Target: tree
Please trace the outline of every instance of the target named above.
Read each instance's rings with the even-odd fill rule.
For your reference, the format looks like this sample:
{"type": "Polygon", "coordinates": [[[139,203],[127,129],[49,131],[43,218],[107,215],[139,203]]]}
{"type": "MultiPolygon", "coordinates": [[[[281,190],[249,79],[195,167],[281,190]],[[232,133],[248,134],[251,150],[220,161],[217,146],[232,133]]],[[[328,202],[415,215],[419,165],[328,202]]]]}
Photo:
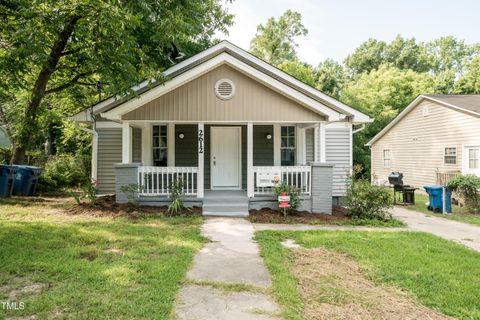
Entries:
{"type": "Polygon", "coordinates": [[[349,55],[345,60],[345,65],[350,69],[353,74],[360,74],[365,72],[369,72],[378,68],[381,64],[385,62],[385,49],[387,45],[384,41],[380,41],[375,39],[370,39],[363,43],[355,50],[353,54],[349,55]]]}
{"type": "Polygon", "coordinates": [[[251,53],[259,57],[272,64],[277,65],[281,64],[284,60],[296,60],[297,57],[295,49],[298,45],[295,41],[295,37],[304,36],[309,32],[302,23],[301,18],[301,14],[295,11],[287,10],[277,21],[272,16],[265,25],[261,24],[257,26],[257,31],[255,37],[251,40],[250,49],[251,53]]]}
{"type": "Polygon", "coordinates": [[[383,64],[376,70],[361,75],[354,81],[349,82],[343,89],[341,100],[345,103],[354,107],[375,119],[373,123],[368,125],[364,130],[354,135],[354,159],[355,163],[361,163],[368,173],[370,169],[370,152],[364,145],[375,135],[418,95],[422,93],[430,93],[434,92],[434,77],[424,73],[420,73],[410,70],[401,70],[389,64],[383,64]]]}
{"type": "Polygon", "coordinates": [[[338,99],[340,97],[341,91],[344,85],[347,80],[344,67],[337,62],[331,59],[326,59],[325,61],[321,62],[318,66],[316,70],[316,88],[321,91],[333,97],[338,99]]]}
{"type": "Polygon", "coordinates": [[[294,77],[299,80],[313,87],[315,87],[316,84],[314,71],[310,65],[301,62],[297,60],[287,60],[278,65],[278,68],[294,77]]]}
{"type": "MultiPolygon", "coordinates": [[[[48,108],[55,108],[55,96],[68,92],[74,95],[86,90],[78,87],[94,88],[98,80],[103,83],[105,92],[112,94],[128,94],[133,85],[145,79],[155,79],[162,82],[161,70],[172,64],[172,58],[168,55],[174,42],[188,55],[209,45],[216,30],[225,31],[232,18],[221,5],[221,0],[164,1],[142,0],[137,1],[85,0],[51,0],[39,1],[11,0],[0,3],[0,87],[7,88],[0,98],[2,103],[2,113],[15,113],[17,119],[14,140],[13,162],[20,163],[24,161],[25,153],[31,146],[38,129],[39,116],[48,108]]],[[[4,120],[10,121],[13,116],[3,115],[4,120]]]]}
{"type": "Polygon", "coordinates": [[[460,94],[460,93],[467,94],[480,94],[480,56],[476,56],[468,65],[466,74],[459,78],[455,85],[454,92],[460,94]]]}

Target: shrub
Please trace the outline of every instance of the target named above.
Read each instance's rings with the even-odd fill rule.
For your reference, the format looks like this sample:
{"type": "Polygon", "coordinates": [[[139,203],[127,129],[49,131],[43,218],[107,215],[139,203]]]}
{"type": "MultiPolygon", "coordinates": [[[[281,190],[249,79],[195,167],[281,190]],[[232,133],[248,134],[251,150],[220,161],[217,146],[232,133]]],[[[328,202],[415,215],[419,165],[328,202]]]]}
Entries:
{"type": "Polygon", "coordinates": [[[353,218],[358,219],[374,219],[386,221],[392,218],[391,214],[389,210],[392,206],[392,197],[388,188],[383,186],[378,186],[372,185],[367,179],[352,179],[347,192],[346,198],[347,214],[353,218]]]}
{"type": "Polygon", "coordinates": [[[139,188],[138,184],[131,184],[123,186],[120,189],[121,192],[124,193],[127,198],[129,204],[138,205],[138,201],[137,196],[138,193],[140,188],[139,188]]]}
{"type": "Polygon", "coordinates": [[[457,192],[465,201],[465,206],[467,210],[471,213],[480,213],[480,195],[479,191],[480,187],[480,178],[476,176],[472,175],[459,175],[453,179],[448,182],[447,187],[451,190],[457,192]]]}
{"type": "Polygon", "coordinates": [[[81,204],[82,200],[86,199],[88,203],[93,207],[96,203],[96,199],[97,199],[96,195],[98,191],[97,185],[98,187],[98,185],[96,180],[87,180],[81,187],[82,192],[79,196],[74,193],[70,193],[74,198],[77,204],[81,204]]]}
{"type": "Polygon", "coordinates": [[[182,198],[184,195],[184,183],[182,179],[176,179],[169,184],[169,195],[170,203],[168,207],[167,213],[170,215],[177,215],[182,212],[183,209],[185,208],[184,203],[182,198]]]}
{"type": "Polygon", "coordinates": [[[70,187],[76,187],[81,186],[89,182],[89,176],[82,159],[74,156],[65,154],[65,155],[50,156],[44,166],[42,174],[39,181],[40,187],[43,191],[50,191],[70,187]]]}
{"type": "Polygon", "coordinates": [[[298,189],[294,186],[288,184],[284,181],[281,182],[277,184],[276,184],[273,190],[274,193],[277,197],[284,193],[288,196],[290,197],[290,208],[288,209],[284,209],[282,214],[287,215],[291,210],[295,210],[298,208],[300,201],[299,195],[300,193],[298,189]]]}

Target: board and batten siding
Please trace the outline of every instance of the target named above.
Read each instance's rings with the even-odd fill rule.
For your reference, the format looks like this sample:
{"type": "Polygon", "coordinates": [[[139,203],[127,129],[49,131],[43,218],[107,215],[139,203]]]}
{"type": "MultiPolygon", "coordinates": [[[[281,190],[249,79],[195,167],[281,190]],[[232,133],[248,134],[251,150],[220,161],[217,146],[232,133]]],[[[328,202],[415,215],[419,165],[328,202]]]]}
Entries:
{"type": "Polygon", "coordinates": [[[480,144],[480,118],[453,109],[429,100],[423,100],[384,135],[371,146],[371,154],[372,178],[377,184],[388,184],[388,175],[393,171],[401,171],[404,176],[404,183],[415,187],[422,188],[426,185],[436,184],[435,174],[437,170],[441,172],[448,171],[462,171],[462,145],[475,144],[480,144]],[[457,164],[444,164],[444,152],[447,147],[456,147],[457,164]],[[386,149],[390,150],[390,167],[384,167],[382,151],[386,149]]]}
{"type": "Polygon", "coordinates": [[[347,178],[350,173],[352,161],[351,158],[351,124],[343,124],[339,123],[326,126],[326,163],[334,163],[332,182],[332,197],[342,197],[346,195],[347,183],[347,178]]]}
{"type": "Polygon", "coordinates": [[[122,162],[122,128],[97,128],[98,136],[98,150],[97,175],[99,194],[111,194],[115,193],[115,175],[114,164],[122,162]]]}
{"type": "Polygon", "coordinates": [[[273,122],[278,121],[305,122],[324,121],[325,117],[311,110],[227,65],[222,65],[205,74],[165,94],[126,114],[121,119],[126,120],[167,121],[203,121],[207,122],[218,121],[236,121],[240,122],[255,121],[273,122]],[[235,94],[230,100],[221,100],[216,96],[214,88],[217,81],[222,79],[230,79],[235,85],[235,94]]]}
{"type": "Polygon", "coordinates": [[[132,161],[138,163],[142,162],[142,130],[139,128],[133,128],[132,131],[132,161]]]}

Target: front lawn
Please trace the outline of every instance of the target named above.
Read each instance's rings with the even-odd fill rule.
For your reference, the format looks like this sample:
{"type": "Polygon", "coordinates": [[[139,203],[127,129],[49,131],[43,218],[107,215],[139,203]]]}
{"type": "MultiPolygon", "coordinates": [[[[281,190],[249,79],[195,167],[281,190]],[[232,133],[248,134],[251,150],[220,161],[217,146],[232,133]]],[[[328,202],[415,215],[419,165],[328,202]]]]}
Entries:
{"type": "MultiPolygon", "coordinates": [[[[430,308],[461,319],[480,319],[480,263],[480,254],[462,246],[426,233],[399,232],[321,231],[290,232],[285,231],[261,231],[256,234],[256,240],[260,243],[261,253],[272,275],[274,292],[278,302],[283,306],[285,319],[301,319],[305,309],[305,302],[302,296],[298,280],[292,273],[295,257],[291,250],[283,247],[280,242],[290,238],[305,248],[312,250],[316,248],[344,254],[358,263],[362,274],[379,285],[388,288],[399,288],[414,300],[430,308]]],[[[351,293],[340,291],[335,293],[333,289],[329,287],[327,299],[324,291],[319,290],[313,297],[319,303],[332,303],[337,306],[348,300],[351,293]]],[[[323,259],[329,259],[326,254],[323,259]]]]}
{"type": "Polygon", "coordinates": [[[129,217],[94,217],[86,215],[71,215],[68,208],[74,204],[66,200],[37,198],[23,199],[18,198],[0,201],[0,301],[21,302],[26,306],[23,310],[3,310],[0,317],[19,317],[89,319],[142,319],[149,318],[164,319],[170,317],[176,293],[180,286],[196,252],[200,249],[204,241],[199,229],[201,216],[169,218],[154,215],[129,217]]]}
{"type": "Polygon", "coordinates": [[[403,208],[420,212],[437,217],[440,217],[461,222],[477,225],[480,225],[480,214],[470,214],[466,212],[465,208],[454,204],[452,204],[452,214],[447,215],[434,213],[428,210],[426,204],[429,200],[428,195],[423,194],[419,192],[416,192],[415,197],[415,205],[408,205],[403,208]]]}

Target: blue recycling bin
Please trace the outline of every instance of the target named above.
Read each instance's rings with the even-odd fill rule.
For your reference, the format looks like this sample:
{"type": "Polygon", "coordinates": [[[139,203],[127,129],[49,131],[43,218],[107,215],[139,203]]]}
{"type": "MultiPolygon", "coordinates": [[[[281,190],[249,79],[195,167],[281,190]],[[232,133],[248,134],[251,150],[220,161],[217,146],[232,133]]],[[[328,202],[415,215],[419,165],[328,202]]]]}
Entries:
{"type": "Polygon", "coordinates": [[[16,170],[17,170],[15,166],[1,165],[0,166],[0,197],[10,197],[12,194],[14,182],[16,174],[16,170]]]}
{"type": "MultiPolygon", "coordinates": [[[[439,185],[434,185],[432,186],[423,186],[429,196],[429,204],[428,209],[437,213],[443,213],[443,186],[439,185]]],[[[451,191],[446,189],[445,194],[446,196],[445,201],[446,213],[452,213],[451,204],[451,191]]]]}
{"type": "Polygon", "coordinates": [[[38,182],[39,177],[41,173],[41,169],[37,167],[29,166],[25,166],[16,166],[17,170],[16,177],[14,182],[13,193],[14,195],[25,196],[34,196],[38,182]]]}

